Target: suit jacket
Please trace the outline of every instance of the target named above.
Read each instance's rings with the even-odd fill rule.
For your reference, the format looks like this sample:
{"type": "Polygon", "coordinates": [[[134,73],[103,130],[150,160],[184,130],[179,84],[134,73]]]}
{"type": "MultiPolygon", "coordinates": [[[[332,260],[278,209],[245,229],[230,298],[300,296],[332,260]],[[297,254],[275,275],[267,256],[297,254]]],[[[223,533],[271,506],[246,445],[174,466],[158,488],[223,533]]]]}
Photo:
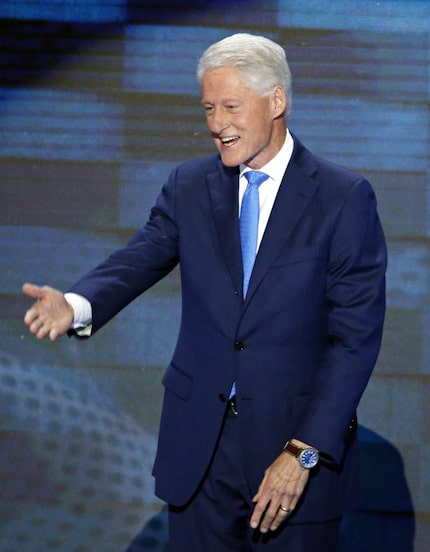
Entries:
{"type": "Polygon", "coordinates": [[[363,177],[316,157],[295,138],[294,151],[280,187],[257,257],[245,302],[242,298],[242,270],[238,218],[238,168],[225,168],[217,155],[183,164],[174,169],[158,198],[146,226],[133,237],[128,246],[114,253],[69,290],[89,298],[93,309],[93,333],[136,297],[168,273],[179,261],[182,287],[182,317],[176,348],[163,379],[165,392],[154,472],[158,496],[174,505],[184,505],[195,492],[213,455],[232,383],[236,382],[239,417],[242,431],[245,468],[252,494],[256,491],[266,469],[280,453],[287,439],[295,437],[320,449],[323,461],[312,472],[305,494],[291,521],[318,521],[339,515],[348,505],[357,481],[356,409],[376,361],[380,346],[385,306],[386,247],[372,188],[363,177]]]}

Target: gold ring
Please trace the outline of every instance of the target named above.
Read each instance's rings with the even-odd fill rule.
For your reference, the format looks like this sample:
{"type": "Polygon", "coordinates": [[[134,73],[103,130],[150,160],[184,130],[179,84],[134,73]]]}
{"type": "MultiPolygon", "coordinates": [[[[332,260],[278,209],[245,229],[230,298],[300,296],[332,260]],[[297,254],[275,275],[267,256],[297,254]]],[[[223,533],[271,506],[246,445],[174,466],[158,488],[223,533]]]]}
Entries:
{"type": "Polygon", "coordinates": [[[285,508],[282,506],[280,506],[280,508],[283,512],[288,513],[290,513],[290,510],[286,508],[285,508]]]}

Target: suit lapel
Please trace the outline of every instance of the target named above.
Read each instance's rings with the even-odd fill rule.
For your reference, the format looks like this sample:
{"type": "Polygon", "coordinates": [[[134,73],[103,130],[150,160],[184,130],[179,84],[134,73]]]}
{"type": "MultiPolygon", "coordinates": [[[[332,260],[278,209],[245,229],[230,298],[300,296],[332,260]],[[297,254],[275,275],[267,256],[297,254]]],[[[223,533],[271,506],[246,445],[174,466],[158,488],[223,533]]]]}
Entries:
{"type": "Polygon", "coordinates": [[[256,259],[248,290],[246,302],[248,302],[293,230],[303,215],[309,203],[313,197],[318,187],[314,179],[309,178],[316,169],[311,154],[298,143],[285,173],[274,204],[256,259]]]}
{"type": "Polygon", "coordinates": [[[219,161],[215,172],[208,174],[207,178],[207,182],[214,220],[222,252],[233,281],[234,289],[238,290],[242,289],[243,272],[242,265],[239,228],[238,219],[238,187],[239,171],[237,167],[233,168],[226,167],[219,161]]]}
{"type": "MultiPolygon", "coordinates": [[[[295,148],[292,157],[285,173],[274,204],[256,259],[249,286],[245,304],[249,301],[264,276],[305,211],[309,203],[318,189],[318,184],[311,176],[316,172],[316,166],[312,155],[294,136],[295,148]]],[[[207,185],[215,224],[222,252],[233,282],[234,288],[240,292],[242,288],[243,276],[238,216],[238,190],[239,168],[225,167],[219,159],[215,171],[207,175],[207,185]]]]}

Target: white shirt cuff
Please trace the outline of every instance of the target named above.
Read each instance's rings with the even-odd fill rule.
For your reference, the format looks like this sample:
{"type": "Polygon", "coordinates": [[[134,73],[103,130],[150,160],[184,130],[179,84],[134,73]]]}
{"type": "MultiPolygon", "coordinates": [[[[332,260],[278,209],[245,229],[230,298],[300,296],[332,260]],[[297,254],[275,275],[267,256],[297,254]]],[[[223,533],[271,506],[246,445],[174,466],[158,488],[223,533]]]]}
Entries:
{"type": "Polygon", "coordinates": [[[65,293],[64,296],[66,300],[71,306],[74,312],[74,320],[72,326],[71,326],[79,336],[90,336],[92,328],[92,310],[91,303],[83,296],[73,293],[65,293]]]}

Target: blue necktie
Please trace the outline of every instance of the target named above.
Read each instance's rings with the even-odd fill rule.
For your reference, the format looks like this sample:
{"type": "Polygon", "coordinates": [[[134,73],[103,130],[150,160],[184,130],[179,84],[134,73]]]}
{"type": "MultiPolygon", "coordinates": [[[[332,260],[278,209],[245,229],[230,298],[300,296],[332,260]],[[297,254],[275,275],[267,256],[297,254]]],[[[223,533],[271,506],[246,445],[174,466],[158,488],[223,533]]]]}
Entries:
{"type": "MultiPolygon", "coordinates": [[[[268,175],[260,171],[249,171],[244,174],[248,181],[248,185],[243,196],[240,215],[240,233],[244,276],[243,281],[243,298],[246,297],[249,282],[256,256],[258,236],[259,206],[259,187],[261,183],[268,179],[268,175]]],[[[236,386],[234,381],[229,397],[230,400],[236,393],[236,386]]]]}
{"type": "Polygon", "coordinates": [[[268,175],[260,171],[249,171],[244,174],[248,181],[248,185],[245,191],[242,201],[240,217],[240,231],[243,267],[244,276],[243,281],[243,297],[246,297],[248,286],[256,256],[257,248],[258,227],[259,215],[259,185],[268,178],[268,175]]]}

